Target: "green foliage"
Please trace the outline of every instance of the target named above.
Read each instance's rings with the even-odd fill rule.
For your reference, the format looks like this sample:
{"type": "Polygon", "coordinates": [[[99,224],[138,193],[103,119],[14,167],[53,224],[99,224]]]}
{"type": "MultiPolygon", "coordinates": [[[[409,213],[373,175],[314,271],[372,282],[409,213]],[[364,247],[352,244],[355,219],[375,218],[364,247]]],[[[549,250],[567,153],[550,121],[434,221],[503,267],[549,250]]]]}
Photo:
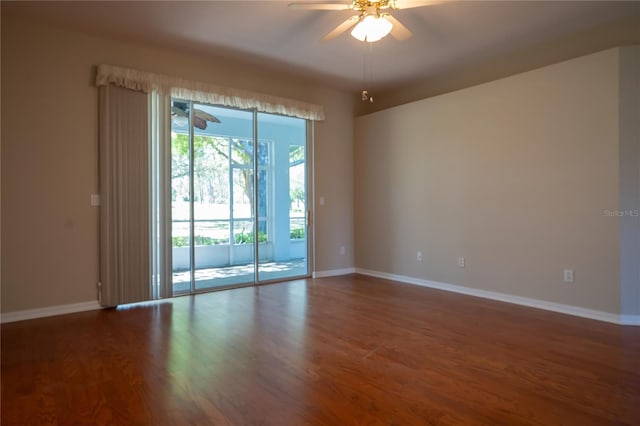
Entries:
{"type": "Polygon", "coordinates": [[[305,232],[304,228],[295,228],[290,231],[290,239],[304,239],[305,237],[305,232]]]}
{"type": "MultiPolygon", "coordinates": [[[[223,244],[227,244],[229,239],[217,239],[199,235],[195,235],[194,242],[196,246],[204,245],[205,246],[223,244]]],[[[189,237],[185,236],[176,236],[172,237],[172,247],[185,247],[189,245],[189,237]]]]}
{"type": "MultiPolygon", "coordinates": [[[[234,236],[235,240],[235,244],[250,244],[254,243],[254,233],[252,232],[245,234],[243,229],[241,233],[234,236]]],[[[267,237],[266,233],[262,232],[258,232],[258,242],[263,243],[267,242],[267,237]]]]}
{"type": "MultiPolygon", "coordinates": [[[[224,244],[228,244],[228,239],[218,239],[199,235],[195,235],[194,242],[196,246],[206,246],[224,244]]],[[[235,244],[252,244],[254,241],[254,232],[246,233],[242,232],[234,236],[235,244]]],[[[176,236],[172,237],[172,247],[185,247],[189,246],[189,237],[185,236],[176,236]]],[[[263,232],[258,232],[258,243],[267,243],[267,234],[263,232]]],[[[298,238],[304,238],[304,232],[302,229],[302,237],[295,237],[298,238]]]]}
{"type": "Polygon", "coordinates": [[[303,146],[290,146],[289,151],[289,159],[290,165],[300,164],[300,163],[304,162],[305,158],[305,147],[303,146]]]}
{"type": "MultiPolygon", "coordinates": [[[[193,135],[193,166],[194,174],[193,201],[205,204],[225,204],[230,202],[230,190],[234,187],[236,203],[244,199],[250,205],[251,211],[254,211],[253,169],[252,168],[254,148],[252,141],[242,139],[208,135],[197,134],[193,135]],[[234,172],[230,182],[229,172],[232,167],[234,172]]],[[[189,175],[190,169],[189,134],[173,132],[172,137],[171,154],[172,200],[189,200],[189,175]]],[[[261,171],[258,188],[259,210],[261,215],[266,215],[266,171],[261,171]]],[[[269,164],[269,143],[260,141],[258,153],[258,164],[263,166],[269,164]]]]}
{"type": "Polygon", "coordinates": [[[305,193],[304,189],[300,188],[292,188],[289,195],[290,197],[290,202],[292,206],[295,203],[303,203],[305,199],[305,193]]]}

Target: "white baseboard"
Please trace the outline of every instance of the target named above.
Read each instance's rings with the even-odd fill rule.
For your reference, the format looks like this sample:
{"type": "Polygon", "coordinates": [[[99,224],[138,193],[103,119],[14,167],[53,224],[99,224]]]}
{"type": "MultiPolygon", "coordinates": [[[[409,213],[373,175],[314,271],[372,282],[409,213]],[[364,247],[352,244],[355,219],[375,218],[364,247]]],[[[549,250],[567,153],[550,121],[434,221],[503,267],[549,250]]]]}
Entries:
{"type": "Polygon", "coordinates": [[[624,315],[619,315],[611,313],[568,305],[555,303],[541,300],[501,293],[471,288],[457,285],[442,283],[411,277],[358,268],[355,269],[356,273],[400,282],[453,292],[500,301],[536,308],[592,319],[623,325],[640,325],[640,316],[624,315]]]}
{"type": "MultiPolygon", "coordinates": [[[[313,278],[319,278],[346,275],[354,273],[437,289],[516,304],[602,321],[623,325],[629,325],[640,326],[640,315],[620,315],[568,305],[555,303],[541,300],[482,290],[410,277],[359,268],[346,268],[341,269],[313,272],[313,278]]],[[[0,323],[6,323],[72,313],[101,309],[103,307],[96,301],[85,302],[4,313],[0,314],[0,323]]]]}
{"type": "Polygon", "coordinates": [[[350,268],[338,269],[334,270],[320,271],[313,272],[312,277],[315,278],[319,278],[336,276],[352,274],[356,272],[356,268],[350,268]]]}
{"type": "Polygon", "coordinates": [[[96,301],[85,302],[34,309],[2,313],[0,316],[0,323],[7,323],[38,318],[87,311],[100,309],[103,307],[96,301]]]}
{"type": "Polygon", "coordinates": [[[640,326],[640,315],[621,315],[620,324],[625,325],[631,325],[640,326]]]}

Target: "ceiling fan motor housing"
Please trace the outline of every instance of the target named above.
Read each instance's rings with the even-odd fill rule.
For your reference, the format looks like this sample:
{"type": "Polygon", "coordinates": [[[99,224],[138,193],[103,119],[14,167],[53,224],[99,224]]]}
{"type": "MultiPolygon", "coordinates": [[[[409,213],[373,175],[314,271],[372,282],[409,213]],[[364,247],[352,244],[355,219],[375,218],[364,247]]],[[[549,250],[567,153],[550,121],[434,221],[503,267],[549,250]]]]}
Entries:
{"type": "Polygon", "coordinates": [[[385,9],[389,8],[396,9],[395,0],[381,0],[377,1],[361,0],[354,0],[351,7],[353,9],[362,12],[366,12],[372,9],[377,12],[381,9],[385,9]]]}

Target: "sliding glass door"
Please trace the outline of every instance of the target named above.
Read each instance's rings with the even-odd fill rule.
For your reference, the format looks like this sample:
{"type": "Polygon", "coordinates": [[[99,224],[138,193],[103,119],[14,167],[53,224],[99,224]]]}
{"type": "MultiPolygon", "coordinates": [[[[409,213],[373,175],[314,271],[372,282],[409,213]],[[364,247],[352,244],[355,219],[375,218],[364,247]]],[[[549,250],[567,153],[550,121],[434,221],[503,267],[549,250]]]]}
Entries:
{"type": "Polygon", "coordinates": [[[308,275],[307,215],[306,120],[174,100],[172,104],[172,241],[174,294],[190,293],[212,289],[308,275]]]}
{"type": "Polygon", "coordinates": [[[307,172],[306,149],[307,133],[306,120],[263,113],[258,113],[257,118],[259,146],[258,157],[264,164],[259,163],[257,201],[258,230],[262,232],[264,243],[258,245],[259,260],[258,265],[258,277],[263,281],[307,275],[308,271],[307,216],[307,172]]]}

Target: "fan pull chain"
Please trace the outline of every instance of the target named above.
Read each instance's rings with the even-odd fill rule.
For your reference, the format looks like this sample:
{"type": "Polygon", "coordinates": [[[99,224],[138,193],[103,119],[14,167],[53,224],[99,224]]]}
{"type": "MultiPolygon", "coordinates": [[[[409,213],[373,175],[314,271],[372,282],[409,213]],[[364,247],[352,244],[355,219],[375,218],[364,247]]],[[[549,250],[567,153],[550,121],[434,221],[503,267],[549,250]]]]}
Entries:
{"type": "MultiPolygon", "coordinates": [[[[373,68],[374,64],[373,57],[373,47],[374,43],[368,43],[369,47],[369,68],[370,72],[369,79],[369,85],[372,86],[373,82],[373,68]]],[[[371,97],[369,102],[373,103],[373,98],[371,97]]]]}
{"type": "Polygon", "coordinates": [[[373,63],[372,59],[373,51],[373,43],[368,43],[365,38],[364,44],[363,57],[363,81],[365,89],[362,92],[361,97],[362,101],[373,103],[373,97],[369,93],[369,92],[366,88],[373,80],[373,63]],[[367,63],[367,45],[369,45],[369,72],[366,71],[368,70],[367,63]],[[369,82],[367,78],[367,77],[369,76],[369,82]]]}

